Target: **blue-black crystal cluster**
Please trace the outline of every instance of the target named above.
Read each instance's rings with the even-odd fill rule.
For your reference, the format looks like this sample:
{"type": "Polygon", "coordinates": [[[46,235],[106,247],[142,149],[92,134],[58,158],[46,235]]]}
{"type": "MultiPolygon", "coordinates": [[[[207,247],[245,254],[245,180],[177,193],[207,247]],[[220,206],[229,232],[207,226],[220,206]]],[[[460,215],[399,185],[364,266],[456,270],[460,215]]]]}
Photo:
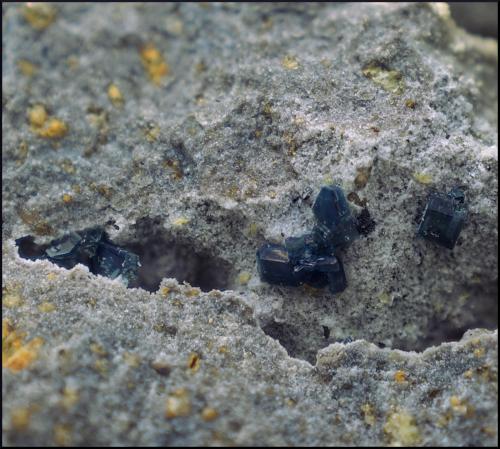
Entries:
{"type": "Polygon", "coordinates": [[[346,288],[347,283],[342,263],[338,254],[338,249],[346,247],[359,236],[357,228],[358,222],[352,215],[343,191],[338,185],[324,186],[320,191],[313,206],[313,210],[317,223],[311,232],[297,237],[289,237],[285,239],[284,246],[275,244],[265,243],[257,252],[257,263],[260,276],[263,281],[273,284],[292,286],[306,284],[319,288],[328,286],[332,293],[342,292],[346,288]]]}
{"type": "Polygon", "coordinates": [[[417,235],[437,243],[449,249],[453,249],[455,245],[467,215],[467,211],[465,203],[465,194],[461,188],[455,187],[448,193],[432,192],[429,196],[422,218],[417,231],[417,235]]]}
{"type": "Polygon", "coordinates": [[[113,279],[118,278],[127,286],[136,280],[138,269],[141,265],[138,256],[118,246],[111,242],[102,228],[96,227],[78,232],[71,232],[58,239],[51,241],[47,248],[40,254],[34,254],[30,255],[22,251],[22,242],[28,238],[25,237],[16,240],[21,257],[33,260],[45,259],[63,268],[70,269],[80,263],[89,267],[90,272],[113,279]]]}

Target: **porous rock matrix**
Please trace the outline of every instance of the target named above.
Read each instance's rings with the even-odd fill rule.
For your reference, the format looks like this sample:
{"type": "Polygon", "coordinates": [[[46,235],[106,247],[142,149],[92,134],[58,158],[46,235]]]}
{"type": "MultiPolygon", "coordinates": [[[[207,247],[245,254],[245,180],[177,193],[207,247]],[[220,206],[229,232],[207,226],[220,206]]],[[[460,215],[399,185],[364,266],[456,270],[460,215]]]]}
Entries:
{"type": "Polygon", "coordinates": [[[493,445],[497,444],[497,112],[497,42],[468,35],[451,21],[446,5],[438,4],[197,4],[3,4],[2,287],[3,445],[493,445]],[[348,287],[338,295],[308,287],[280,287],[259,282],[254,251],[266,241],[282,244],[284,236],[300,235],[313,226],[311,204],[322,185],[341,185],[356,216],[371,217],[365,233],[342,254],[348,287]],[[136,289],[91,273],[83,264],[67,270],[44,260],[20,259],[14,241],[29,235],[40,246],[66,233],[102,225],[113,242],[139,255],[143,266],[136,289]],[[447,191],[457,185],[467,187],[468,219],[453,251],[415,236],[429,191],[447,191]]]}

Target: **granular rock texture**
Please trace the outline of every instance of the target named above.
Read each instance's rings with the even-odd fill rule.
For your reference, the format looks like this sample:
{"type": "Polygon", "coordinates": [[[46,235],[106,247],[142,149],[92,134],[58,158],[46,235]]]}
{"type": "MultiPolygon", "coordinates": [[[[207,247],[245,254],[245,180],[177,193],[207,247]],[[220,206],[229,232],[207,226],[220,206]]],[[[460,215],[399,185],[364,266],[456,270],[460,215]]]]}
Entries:
{"type": "Polygon", "coordinates": [[[497,42],[468,35],[451,21],[446,5],[440,4],[65,4],[3,4],[2,286],[3,445],[299,445],[497,445],[497,192],[497,42]],[[265,240],[282,245],[284,236],[301,235],[313,226],[312,202],[323,185],[334,183],[343,187],[355,215],[370,213],[370,229],[341,255],[349,285],[340,295],[305,287],[278,287],[259,282],[254,252],[265,240]],[[111,240],[142,257],[139,288],[127,289],[118,282],[92,275],[84,265],[66,271],[49,262],[20,259],[13,241],[30,234],[38,245],[92,226],[105,226],[111,240]],[[453,251],[416,237],[417,226],[430,190],[447,191],[462,185],[468,202],[467,220],[453,251]]]}

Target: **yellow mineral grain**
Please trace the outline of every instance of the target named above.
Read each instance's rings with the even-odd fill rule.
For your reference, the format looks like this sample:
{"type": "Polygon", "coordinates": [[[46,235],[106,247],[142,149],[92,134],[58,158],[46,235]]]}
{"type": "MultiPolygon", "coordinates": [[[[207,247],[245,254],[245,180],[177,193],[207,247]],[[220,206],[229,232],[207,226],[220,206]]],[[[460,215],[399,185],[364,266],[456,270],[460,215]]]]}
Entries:
{"type": "Polygon", "coordinates": [[[238,282],[242,285],[246,285],[249,281],[251,278],[251,274],[248,272],[244,271],[240,273],[238,277],[238,282]]]}
{"type": "Polygon", "coordinates": [[[229,348],[225,345],[221,345],[218,349],[218,352],[222,354],[225,354],[229,352],[229,348]]]}
{"type": "Polygon", "coordinates": [[[374,409],[372,405],[368,403],[361,405],[361,410],[364,416],[364,420],[367,425],[373,426],[375,423],[375,416],[374,409]]]}
{"type": "Polygon", "coordinates": [[[76,168],[71,161],[72,160],[66,159],[65,159],[61,161],[59,165],[65,173],[69,174],[73,174],[76,172],[76,168]]]}
{"type": "Polygon", "coordinates": [[[215,298],[220,298],[222,296],[222,292],[219,290],[211,290],[208,294],[210,297],[215,298]]]}
{"type": "Polygon", "coordinates": [[[2,296],[2,306],[9,308],[13,308],[18,307],[23,304],[23,301],[20,294],[17,290],[9,291],[11,290],[6,290],[2,296]]]}
{"type": "Polygon", "coordinates": [[[38,128],[42,127],[45,123],[48,117],[48,115],[43,105],[38,104],[34,106],[28,110],[28,116],[30,123],[33,127],[38,128]]]}
{"type": "Polygon", "coordinates": [[[133,368],[135,368],[139,366],[141,362],[141,358],[140,355],[134,353],[126,352],[123,355],[123,359],[127,365],[128,365],[133,368]]]}
{"type": "Polygon", "coordinates": [[[62,393],[61,398],[59,401],[59,405],[67,410],[69,410],[75,406],[78,402],[80,398],[78,390],[73,388],[65,387],[62,393]]]}
{"type": "Polygon", "coordinates": [[[62,200],[65,204],[69,204],[73,202],[73,196],[67,193],[64,193],[62,196],[62,200]]]}
{"type": "MultiPolygon", "coordinates": [[[[153,126],[148,127],[144,130],[144,134],[146,138],[149,142],[153,142],[157,140],[160,135],[160,128],[157,126],[153,125],[153,126]]],[[[174,161],[177,162],[179,161],[174,161]]]]}
{"type": "Polygon", "coordinates": [[[361,167],[357,169],[357,174],[354,180],[354,184],[357,189],[361,189],[365,187],[369,179],[371,172],[371,167],[361,167]]]}
{"type": "Polygon", "coordinates": [[[163,297],[167,297],[169,294],[171,290],[169,287],[163,287],[162,289],[161,287],[160,293],[163,297]]]}
{"type": "Polygon", "coordinates": [[[209,407],[205,407],[202,411],[201,414],[203,420],[207,422],[215,420],[219,415],[217,411],[213,408],[209,407]]]}
{"type": "Polygon", "coordinates": [[[189,224],[189,219],[185,217],[178,217],[172,221],[172,224],[175,226],[182,226],[187,224],[188,222],[189,224]]]}
{"type": "Polygon", "coordinates": [[[18,67],[21,73],[25,76],[30,77],[34,75],[38,69],[36,65],[31,62],[27,60],[22,59],[18,61],[18,67]]]}
{"type": "Polygon", "coordinates": [[[61,446],[72,446],[72,430],[70,426],[66,424],[56,424],[53,429],[53,438],[56,445],[61,446]]]}
{"type": "Polygon", "coordinates": [[[41,129],[38,133],[41,137],[44,137],[54,139],[64,137],[68,131],[68,127],[63,121],[56,118],[50,118],[45,127],[41,129]]]}
{"type": "Polygon", "coordinates": [[[452,410],[455,414],[462,415],[466,417],[471,417],[474,413],[474,408],[466,401],[457,396],[454,395],[450,397],[450,406],[452,410]]]}
{"type": "Polygon", "coordinates": [[[473,376],[473,371],[470,369],[466,370],[463,374],[463,376],[467,379],[471,379],[473,376]]]}
{"type": "Polygon", "coordinates": [[[52,312],[56,310],[56,306],[52,303],[45,301],[38,305],[38,310],[43,313],[48,313],[52,312]]]}
{"type": "Polygon", "coordinates": [[[173,17],[168,17],[165,21],[165,28],[168,33],[178,36],[182,34],[184,25],[182,21],[180,19],[173,17]]]}
{"type": "Polygon", "coordinates": [[[201,363],[199,354],[198,354],[194,352],[189,355],[187,363],[187,366],[190,371],[194,373],[198,371],[200,368],[201,363]]]}
{"type": "Polygon", "coordinates": [[[248,226],[246,231],[248,236],[252,238],[256,237],[258,233],[259,229],[259,225],[256,223],[250,223],[248,226]]]}
{"type": "Polygon", "coordinates": [[[36,2],[27,2],[22,8],[22,14],[24,18],[34,29],[38,30],[42,30],[46,28],[54,22],[56,15],[56,11],[54,7],[48,3],[36,2]]]}
{"type": "Polygon", "coordinates": [[[333,184],[334,181],[332,176],[330,175],[325,175],[323,178],[323,183],[329,185],[333,184]]]}
{"type": "Polygon", "coordinates": [[[419,430],[415,423],[414,417],[404,411],[400,411],[398,412],[394,412],[390,414],[383,428],[383,429],[389,440],[390,446],[410,446],[419,445],[421,438],[419,430]]]}
{"type": "Polygon", "coordinates": [[[117,106],[121,106],[123,103],[123,96],[120,90],[116,84],[110,84],[107,91],[108,97],[113,104],[113,105],[117,106]]]}
{"type": "Polygon", "coordinates": [[[97,343],[91,343],[90,346],[89,345],[91,351],[95,354],[99,356],[105,356],[107,355],[107,351],[105,350],[103,346],[97,343]]]}
{"type": "Polygon", "coordinates": [[[199,288],[195,287],[193,288],[189,288],[184,291],[184,295],[187,297],[196,297],[200,295],[201,294],[201,290],[199,288]]]}
{"type": "Polygon", "coordinates": [[[11,412],[11,423],[12,429],[18,432],[24,431],[28,428],[30,424],[31,416],[35,410],[36,407],[23,407],[15,409],[11,412]]]}
{"type": "Polygon", "coordinates": [[[362,70],[363,75],[368,78],[388,92],[399,95],[403,93],[405,86],[401,73],[395,70],[392,70],[376,62],[368,65],[362,70]]]}
{"type": "Polygon", "coordinates": [[[405,102],[405,106],[410,109],[414,109],[416,105],[416,101],[412,99],[407,99],[405,102]]]}
{"type": "Polygon", "coordinates": [[[490,437],[494,437],[497,435],[497,431],[494,427],[490,427],[486,426],[487,427],[481,427],[480,431],[490,437]]]}
{"type": "Polygon", "coordinates": [[[191,403],[188,391],[184,388],[181,388],[174,391],[166,400],[165,417],[169,419],[188,416],[191,412],[191,403]]]}
{"type": "Polygon", "coordinates": [[[417,172],[413,174],[413,178],[419,183],[425,185],[431,184],[432,182],[432,177],[428,174],[420,172],[417,172]]]}
{"type": "Polygon", "coordinates": [[[159,85],[164,77],[169,74],[169,67],[161,54],[158,49],[151,44],[149,44],[141,49],[140,54],[143,65],[151,80],[155,84],[159,85]]]}
{"type": "Polygon", "coordinates": [[[53,272],[51,272],[47,274],[47,278],[49,281],[53,281],[57,279],[57,274],[53,272]]]}
{"type": "Polygon", "coordinates": [[[28,155],[29,149],[28,144],[24,140],[20,142],[18,149],[18,153],[16,163],[17,166],[24,164],[28,155]]]}
{"type": "Polygon", "coordinates": [[[109,364],[107,360],[105,359],[99,359],[94,362],[93,368],[99,373],[104,376],[108,373],[109,368],[109,364]]]}
{"type": "Polygon", "coordinates": [[[2,323],[2,366],[9,369],[13,372],[18,372],[28,367],[31,363],[37,359],[38,355],[38,351],[44,342],[41,338],[37,337],[26,343],[24,343],[25,334],[15,330],[10,322],[4,320],[2,323]]]}
{"type": "Polygon", "coordinates": [[[474,349],[473,353],[476,358],[480,358],[484,357],[485,353],[485,349],[482,347],[474,349]]]}
{"type": "Polygon", "coordinates": [[[282,66],[288,70],[294,70],[298,69],[299,65],[298,61],[297,60],[294,56],[288,55],[283,58],[281,62],[282,66]]]}
{"type": "Polygon", "coordinates": [[[32,132],[41,137],[54,139],[63,137],[68,131],[68,126],[62,121],[56,118],[49,118],[47,111],[43,105],[36,105],[28,110],[28,117],[31,127],[32,132]]]}
{"type": "Polygon", "coordinates": [[[407,376],[405,372],[401,370],[397,370],[394,375],[394,380],[398,383],[403,383],[407,381],[407,376]]]}
{"type": "Polygon", "coordinates": [[[14,328],[10,320],[6,318],[2,320],[2,343],[4,343],[4,339],[5,339],[14,332],[14,328]]]}

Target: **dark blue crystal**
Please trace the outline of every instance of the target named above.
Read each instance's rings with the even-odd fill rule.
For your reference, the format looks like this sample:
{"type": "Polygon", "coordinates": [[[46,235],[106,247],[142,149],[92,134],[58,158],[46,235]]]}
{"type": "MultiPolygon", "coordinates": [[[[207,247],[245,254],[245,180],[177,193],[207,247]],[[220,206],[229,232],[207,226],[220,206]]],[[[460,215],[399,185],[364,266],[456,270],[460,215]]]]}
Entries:
{"type": "Polygon", "coordinates": [[[270,244],[269,243],[263,245],[257,252],[257,263],[260,276],[263,281],[273,284],[293,286],[297,286],[301,284],[299,278],[295,276],[293,266],[286,250],[282,245],[270,244]]]}
{"type": "Polygon", "coordinates": [[[58,239],[54,240],[44,249],[35,250],[32,237],[28,236],[16,240],[20,256],[32,260],[46,259],[66,269],[71,269],[79,263],[88,266],[91,272],[114,279],[120,276],[123,283],[128,286],[135,281],[140,263],[138,256],[114,244],[109,240],[101,227],[96,227],[77,232],[71,232],[58,239]]]}
{"type": "Polygon", "coordinates": [[[293,265],[297,264],[301,260],[307,259],[320,253],[322,249],[318,243],[314,238],[313,234],[305,234],[298,237],[289,237],[285,239],[285,248],[288,253],[290,259],[293,265]]]}
{"type": "Polygon", "coordinates": [[[437,243],[449,249],[453,249],[460,233],[467,214],[465,203],[465,193],[459,188],[455,188],[447,194],[434,192],[430,195],[419,226],[417,231],[417,235],[437,243]]]}
{"type": "Polygon", "coordinates": [[[352,215],[347,201],[342,190],[339,186],[332,185],[323,187],[320,191],[313,206],[313,211],[318,222],[313,231],[316,240],[319,244],[328,245],[333,248],[337,248],[349,245],[353,241],[359,237],[356,220],[352,215]]]}
{"type": "Polygon", "coordinates": [[[71,233],[51,242],[51,245],[45,251],[48,260],[64,268],[69,269],[73,268],[75,265],[79,263],[79,245],[82,239],[81,239],[80,235],[75,232],[71,232],[71,233]]]}
{"type": "Polygon", "coordinates": [[[341,188],[337,186],[328,186],[322,188],[313,206],[313,210],[318,222],[312,232],[296,237],[286,237],[284,247],[280,245],[268,244],[261,247],[257,253],[257,260],[259,272],[262,280],[274,284],[295,286],[303,284],[307,284],[318,288],[329,286],[331,292],[336,293],[344,290],[347,284],[343,266],[337,254],[337,249],[350,243],[359,236],[356,219],[352,216],[348,204],[341,188]]]}
{"type": "Polygon", "coordinates": [[[138,269],[140,265],[138,256],[128,251],[113,244],[104,242],[100,242],[95,255],[92,259],[90,267],[93,273],[114,279],[120,276],[125,285],[129,285],[136,277],[138,269]]]}
{"type": "Polygon", "coordinates": [[[342,262],[341,262],[340,258],[337,258],[337,262],[331,271],[328,272],[329,284],[329,288],[332,293],[338,293],[344,290],[347,286],[347,282],[342,262]]]}

